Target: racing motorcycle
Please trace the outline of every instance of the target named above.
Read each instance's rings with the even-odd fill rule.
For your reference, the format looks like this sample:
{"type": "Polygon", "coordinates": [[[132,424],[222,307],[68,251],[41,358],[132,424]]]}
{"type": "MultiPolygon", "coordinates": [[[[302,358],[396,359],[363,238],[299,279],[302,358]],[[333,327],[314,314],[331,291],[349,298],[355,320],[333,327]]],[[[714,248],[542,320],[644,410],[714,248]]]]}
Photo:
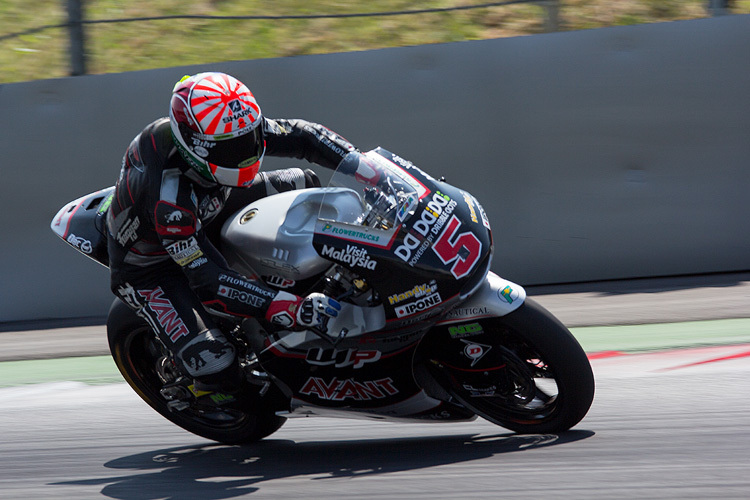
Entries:
{"type": "MultiPolygon", "coordinates": [[[[574,426],[586,415],[594,396],[594,378],[586,354],[565,326],[524,292],[524,288],[489,271],[494,243],[487,214],[472,194],[429,175],[410,162],[380,147],[367,153],[351,152],[335,170],[327,187],[290,191],[258,200],[239,211],[224,224],[218,246],[232,268],[271,287],[303,296],[317,291],[337,299],[343,309],[319,329],[292,331],[258,318],[236,318],[216,313],[216,320],[239,354],[247,383],[242,390],[228,394],[201,390],[179,368],[147,323],[117,298],[109,310],[107,333],[111,353],[124,378],[146,403],[170,421],[199,436],[231,445],[259,440],[278,430],[289,417],[342,416],[381,420],[460,422],[482,418],[518,433],[560,433],[574,426]]],[[[52,221],[52,230],[73,247],[106,267],[107,261],[105,217],[115,188],[111,187],[80,198],[64,206],[52,221]]],[[[244,293],[227,283],[223,293],[244,293]]],[[[207,351],[193,354],[203,358],[214,354],[207,351]]]]}

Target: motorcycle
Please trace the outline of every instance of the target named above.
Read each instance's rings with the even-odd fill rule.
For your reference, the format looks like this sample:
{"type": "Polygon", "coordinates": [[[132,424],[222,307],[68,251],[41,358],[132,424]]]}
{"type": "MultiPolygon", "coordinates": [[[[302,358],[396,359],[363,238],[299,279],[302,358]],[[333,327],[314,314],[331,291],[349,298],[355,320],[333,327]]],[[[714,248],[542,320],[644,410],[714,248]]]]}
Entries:
{"type": "MultiPolygon", "coordinates": [[[[145,321],[118,299],[114,299],[106,322],[110,351],[123,377],[147,404],[178,426],[208,439],[232,445],[259,440],[277,431],[289,417],[340,416],[393,421],[468,422],[480,417],[518,433],[562,433],[579,423],[591,407],[595,384],[586,354],[565,326],[525,292],[524,288],[489,271],[494,245],[488,216],[474,195],[430,176],[410,162],[380,147],[367,153],[351,152],[335,170],[327,187],[290,191],[258,200],[239,211],[222,226],[219,248],[232,268],[273,288],[303,296],[316,291],[335,298],[343,306],[338,316],[319,329],[294,331],[260,318],[236,318],[214,312],[217,322],[238,351],[247,382],[241,391],[227,394],[202,390],[177,368],[176,363],[145,321]]],[[[54,232],[75,249],[107,266],[105,217],[115,189],[111,187],[77,199],[63,207],[50,224],[54,232]]],[[[225,293],[243,293],[226,282],[225,293]]]]}

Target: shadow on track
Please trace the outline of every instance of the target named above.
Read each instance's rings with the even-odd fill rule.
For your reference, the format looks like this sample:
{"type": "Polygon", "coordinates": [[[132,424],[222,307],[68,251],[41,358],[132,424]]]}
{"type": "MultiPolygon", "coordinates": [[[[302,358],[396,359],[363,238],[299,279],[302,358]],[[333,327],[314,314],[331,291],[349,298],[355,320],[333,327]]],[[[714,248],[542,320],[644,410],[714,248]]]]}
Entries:
{"type": "Polygon", "coordinates": [[[103,464],[106,468],[135,470],[139,472],[114,478],[70,481],[53,483],[58,486],[103,484],[102,495],[123,500],[148,499],[220,499],[233,498],[257,492],[264,481],[308,477],[313,480],[383,474],[414,470],[487,458],[496,455],[574,442],[594,436],[594,432],[578,430],[559,434],[529,435],[504,434],[492,435],[460,435],[393,439],[297,442],[285,440],[265,440],[248,446],[228,446],[208,444],[159,450],[119,458],[103,464]]]}

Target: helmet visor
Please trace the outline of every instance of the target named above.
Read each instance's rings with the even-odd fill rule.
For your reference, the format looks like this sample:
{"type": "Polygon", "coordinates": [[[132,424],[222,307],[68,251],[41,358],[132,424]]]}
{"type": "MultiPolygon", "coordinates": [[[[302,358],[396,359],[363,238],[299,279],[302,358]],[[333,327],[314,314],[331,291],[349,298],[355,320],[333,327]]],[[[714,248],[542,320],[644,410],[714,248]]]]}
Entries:
{"type": "Polygon", "coordinates": [[[196,132],[187,127],[181,126],[185,138],[193,153],[210,164],[229,169],[239,169],[255,164],[262,158],[265,147],[262,124],[258,124],[255,128],[248,132],[240,135],[217,139],[217,136],[207,136],[196,132]]]}

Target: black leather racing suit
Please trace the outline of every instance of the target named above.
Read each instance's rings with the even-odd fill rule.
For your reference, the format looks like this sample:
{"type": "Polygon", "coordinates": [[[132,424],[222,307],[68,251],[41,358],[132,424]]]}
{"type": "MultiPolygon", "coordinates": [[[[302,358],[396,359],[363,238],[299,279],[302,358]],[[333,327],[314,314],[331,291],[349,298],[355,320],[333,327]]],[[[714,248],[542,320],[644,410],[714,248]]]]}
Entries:
{"type": "MultiPolygon", "coordinates": [[[[187,165],[175,148],[167,117],[150,124],[132,141],[123,158],[122,167],[107,221],[109,231],[108,248],[113,292],[145,319],[156,332],[164,345],[171,350],[184,373],[206,384],[217,384],[225,379],[239,376],[234,349],[214,323],[205,308],[234,316],[263,317],[277,293],[260,282],[241,275],[230,268],[209,238],[232,213],[253,200],[276,192],[305,187],[303,172],[298,168],[258,174],[250,188],[229,188],[207,182],[187,165]]],[[[354,148],[349,142],[323,126],[302,120],[274,120],[263,118],[267,155],[304,159],[328,168],[335,168],[343,157],[354,148]]]]}

